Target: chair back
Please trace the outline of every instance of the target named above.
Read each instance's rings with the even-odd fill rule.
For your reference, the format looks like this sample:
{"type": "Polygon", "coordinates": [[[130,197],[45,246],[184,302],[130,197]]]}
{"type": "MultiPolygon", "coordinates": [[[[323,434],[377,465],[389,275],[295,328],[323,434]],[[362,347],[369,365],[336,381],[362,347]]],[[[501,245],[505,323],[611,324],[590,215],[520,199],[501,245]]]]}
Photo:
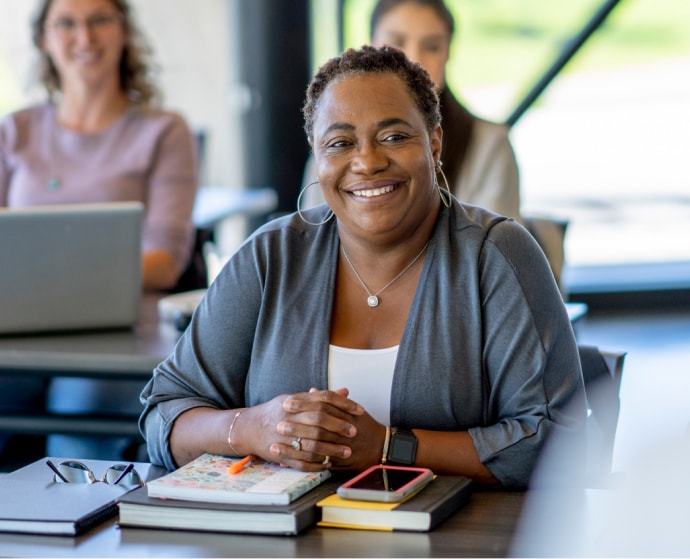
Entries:
{"type": "Polygon", "coordinates": [[[620,390],[624,360],[627,352],[601,350],[593,346],[579,345],[579,351],[583,374],[588,407],[588,414],[586,427],[587,442],[586,479],[589,486],[605,484],[612,474],[612,460],[616,433],[620,409],[620,390]]]}
{"type": "Polygon", "coordinates": [[[194,243],[189,263],[181,275],[175,287],[170,290],[170,293],[179,293],[208,287],[208,272],[207,265],[204,254],[204,248],[206,243],[213,242],[214,235],[213,230],[197,228],[195,231],[194,243]]]}
{"type": "Polygon", "coordinates": [[[559,218],[534,216],[523,216],[523,222],[526,229],[530,232],[542,249],[548,261],[564,300],[567,300],[568,296],[563,280],[562,275],[565,262],[565,241],[568,225],[568,220],[559,218]]]}

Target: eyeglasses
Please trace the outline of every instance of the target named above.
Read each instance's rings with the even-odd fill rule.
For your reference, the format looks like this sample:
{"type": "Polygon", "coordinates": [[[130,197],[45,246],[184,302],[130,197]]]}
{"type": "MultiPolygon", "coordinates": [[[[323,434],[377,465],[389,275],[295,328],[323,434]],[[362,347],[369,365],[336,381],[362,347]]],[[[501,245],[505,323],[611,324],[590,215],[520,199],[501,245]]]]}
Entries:
{"type": "Polygon", "coordinates": [[[97,479],[92,470],[82,463],[78,461],[65,461],[60,463],[56,466],[50,460],[46,460],[47,464],[55,474],[53,477],[53,482],[64,483],[77,483],[88,484],[102,482],[114,485],[120,485],[128,489],[134,489],[145,485],[139,474],[134,468],[134,464],[114,464],[108,468],[101,479],[97,479]]]}
{"type": "Polygon", "coordinates": [[[98,14],[91,16],[84,20],[79,20],[69,17],[61,17],[50,23],[46,24],[46,28],[53,30],[56,34],[62,38],[68,38],[73,36],[82,24],[92,33],[96,33],[105,31],[122,21],[122,15],[113,13],[111,14],[98,14]]]}

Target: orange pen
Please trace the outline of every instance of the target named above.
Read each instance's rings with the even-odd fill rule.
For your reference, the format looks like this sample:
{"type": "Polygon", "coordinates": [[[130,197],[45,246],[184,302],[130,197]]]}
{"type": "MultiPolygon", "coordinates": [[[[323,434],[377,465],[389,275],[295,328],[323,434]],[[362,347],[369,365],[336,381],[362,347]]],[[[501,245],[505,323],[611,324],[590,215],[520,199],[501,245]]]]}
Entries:
{"type": "Polygon", "coordinates": [[[227,471],[229,474],[234,475],[238,473],[242,470],[252,462],[254,458],[252,455],[249,455],[244,458],[228,467],[227,471]]]}

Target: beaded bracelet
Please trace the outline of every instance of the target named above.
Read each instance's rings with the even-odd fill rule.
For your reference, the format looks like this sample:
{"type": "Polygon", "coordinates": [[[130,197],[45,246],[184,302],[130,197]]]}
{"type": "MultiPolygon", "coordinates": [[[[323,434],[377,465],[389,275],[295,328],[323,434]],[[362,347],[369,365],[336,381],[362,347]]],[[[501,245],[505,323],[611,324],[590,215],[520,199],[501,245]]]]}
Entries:
{"type": "Polygon", "coordinates": [[[240,456],[240,453],[237,452],[233,445],[232,440],[232,433],[237,419],[242,412],[246,410],[246,407],[236,412],[231,422],[228,433],[227,441],[231,449],[235,456],[240,456]]]}
{"type": "Polygon", "coordinates": [[[388,426],[386,426],[386,430],[383,448],[381,462],[381,464],[386,464],[389,445],[391,433],[391,428],[388,426]]]}

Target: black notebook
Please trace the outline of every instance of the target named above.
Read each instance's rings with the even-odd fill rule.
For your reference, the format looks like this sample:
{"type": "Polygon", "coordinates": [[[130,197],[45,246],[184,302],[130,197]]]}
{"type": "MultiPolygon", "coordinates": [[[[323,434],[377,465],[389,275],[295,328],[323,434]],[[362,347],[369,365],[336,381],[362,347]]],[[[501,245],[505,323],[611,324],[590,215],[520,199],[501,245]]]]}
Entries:
{"type": "Polygon", "coordinates": [[[119,500],[119,524],[124,527],[140,527],[149,528],[236,533],[250,533],[294,535],[317,522],[320,517],[320,509],[316,508],[316,503],[335,491],[339,482],[330,480],[317,486],[287,505],[259,505],[218,503],[147,497],[146,488],[138,489],[122,496],[119,500]]]}
{"type": "Polygon", "coordinates": [[[120,487],[103,483],[88,484],[60,483],[15,479],[3,475],[0,479],[0,531],[5,532],[76,536],[117,514],[117,506],[115,502],[126,490],[120,487]]]}

